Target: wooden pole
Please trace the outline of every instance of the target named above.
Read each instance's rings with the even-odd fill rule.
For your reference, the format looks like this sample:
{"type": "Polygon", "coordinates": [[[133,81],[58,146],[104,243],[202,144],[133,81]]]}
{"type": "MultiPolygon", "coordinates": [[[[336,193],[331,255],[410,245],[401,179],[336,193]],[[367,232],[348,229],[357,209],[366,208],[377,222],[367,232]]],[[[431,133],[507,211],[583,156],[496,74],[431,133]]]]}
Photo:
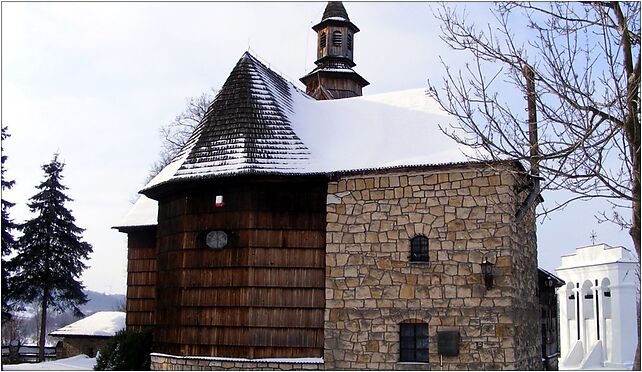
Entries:
{"type": "Polygon", "coordinates": [[[532,176],[539,177],[539,158],[538,137],[537,118],[536,103],[535,80],[534,73],[530,65],[525,64],[523,70],[524,75],[526,79],[527,102],[529,133],[530,153],[530,171],[532,176]]]}
{"type": "Polygon", "coordinates": [[[540,158],[538,143],[538,133],[537,122],[536,101],[535,80],[534,71],[530,65],[525,64],[523,68],[523,73],[526,79],[526,91],[528,118],[528,125],[530,152],[529,160],[530,164],[530,173],[533,187],[526,200],[518,210],[516,215],[517,221],[521,220],[526,213],[537,200],[540,194],[539,162],[540,158]]]}

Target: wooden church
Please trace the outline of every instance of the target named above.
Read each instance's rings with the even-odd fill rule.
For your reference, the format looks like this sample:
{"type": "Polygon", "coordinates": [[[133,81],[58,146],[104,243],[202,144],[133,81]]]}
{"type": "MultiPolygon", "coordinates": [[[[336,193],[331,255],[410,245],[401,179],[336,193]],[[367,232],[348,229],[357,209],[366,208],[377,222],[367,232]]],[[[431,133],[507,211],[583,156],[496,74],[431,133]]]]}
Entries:
{"type": "Polygon", "coordinates": [[[329,2],[320,22],[312,28],[318,35],[316,68],[302,78],[306,93],[247,53],[243,54],[185,147],[141,192],[142,196],[117,228],[128,236],[127,330],[153,332],[152,368],[163,370],[202,369],[473,369],[542,369],[534,206],[525,205],[531,182],[523,166],[516,161],[466,162],[466,151],[443,134],[438,126],[453,122],[422,89],[362,97],[362,89],[369,83],[353,69],[354,35],[359,31],[340,2],[329,2]]]}

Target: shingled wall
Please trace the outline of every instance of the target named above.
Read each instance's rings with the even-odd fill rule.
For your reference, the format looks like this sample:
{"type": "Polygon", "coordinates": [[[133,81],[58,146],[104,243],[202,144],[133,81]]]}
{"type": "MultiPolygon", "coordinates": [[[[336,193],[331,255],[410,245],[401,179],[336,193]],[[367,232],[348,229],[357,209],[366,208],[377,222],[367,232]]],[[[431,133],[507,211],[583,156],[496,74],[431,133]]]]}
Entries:
{"type": "Polygon", "coordinates": [[[326,252],[325,369],[427,369],[438,370],[541,369],[537,296],[537,269],[535,225],[531,215],[517,225],[513,216],[526,195],[517,191],[524,174],[513,163],[500,163],[493,167],[472,164],[442,168],[406,171],[393,171],[343,176],[328,185],[326,252]],[[404,322],[423,322],[429,325],[429,363],[399,363],[399,324],[404,322]],[[437,349],[437,330],[456,330],[460,332],[459,356],[440,358],[437,349]],[[430,262],[409,262],[411,238],[421,233],[429,238],[430,262]],[[494,264],[495,286],[489,290],[484,287],[480,264],[485,257],[494,264]]]}

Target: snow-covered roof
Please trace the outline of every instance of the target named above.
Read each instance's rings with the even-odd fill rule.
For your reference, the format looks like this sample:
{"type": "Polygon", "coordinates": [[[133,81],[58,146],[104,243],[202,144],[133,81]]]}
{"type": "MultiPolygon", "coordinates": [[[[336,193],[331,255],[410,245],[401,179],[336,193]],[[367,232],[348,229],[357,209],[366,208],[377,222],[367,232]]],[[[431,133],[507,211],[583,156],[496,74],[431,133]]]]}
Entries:
{"type": "Polygon", "coordinates": [[[423,89],[337,100],[317,101],[312,99],[289,82],[266,67],[249,53],[245,53],[216,97],[205,118],[179,156],[144,187],[143,193],[162,184],[183,180],[208,178],[226,175],[253,174],[308,174],[402,165],[434,164],[464,161],[467,150],[441,132],[439,125],[446,125],[452,121],[423,89]]]}
{"type": "Polygon", "coordinates": [[[114,228],[138,227],[157,226],[158,202],[149,198],[144,195],[140,195],[136,202],[130,208],[128,212],[125,216],[114,228]]]}
{"type": "MultiPolygon", "coordinates": [[[[370,83],[355,71],[351,68],[356,65],[351,60],[351,58],[343,56],[333,56],[316,62],[318,66],[300,79],[300,81],[307,85],[310,80],[315,80],[319,78],[318,74],[331,75],[335,75],[339,74],[343,77],[348,77],[360,84],[361,87],[364,87],[370,84],[370,83]]],[[[338,91],[339,94],[342,91],[338,91]]]]}
{"type": "MultiPolygon", "coordinates": [[[[447,126],[455,122],[423,88],[382,94],[333,100],[317,101],[310,97],[246,52],[241,58],[218,94],[201,123],[177,157],[143,188],[142,194],[171,182],[248,174],[298,175],[332,173],[355,170],[465,162],[470,149],[460,145],[442,132],[439,126],[447,126]]],[[[157,203],[143,196],[138,200],[118,227],[155,225],[157,220],[157,203]]]]}
{"type": "Polygon", "coordinates": [[[93,314],[78,321],[63,327],[50,333],[51,336],[62,337],[75,336],[110,337],[115,335],[115,333],[125,328],[125,321],[126,313],[119,311],[101,311],[93,314]]]}

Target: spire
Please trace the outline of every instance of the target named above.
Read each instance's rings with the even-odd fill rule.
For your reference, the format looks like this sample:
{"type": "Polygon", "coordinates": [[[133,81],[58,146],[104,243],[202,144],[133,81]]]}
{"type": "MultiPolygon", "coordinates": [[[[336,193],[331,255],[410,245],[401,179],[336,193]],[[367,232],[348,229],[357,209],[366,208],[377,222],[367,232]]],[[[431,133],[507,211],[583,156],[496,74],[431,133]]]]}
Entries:
{"type": "Polygon", "coordinates": [[[328,2],[328,3],[323,14],[322,21],[330,18],[341,19],[349,21],[348,15],[342,3],[343,2],[328,2]]]}
{"type": "Polygon", "coordinates": [[[360,31],[350,20],[346,10],[341,2],[329,2],[326,7],[321,21],[312,28],[318,35],[316,68],[299,80],[306,85],[306,93],[319,100],[326,99],[337,99],[358,96],[362,96],[362,88],[370,84],[351,68],[357,65],[353,62],[354,34],[360,31]]]}

